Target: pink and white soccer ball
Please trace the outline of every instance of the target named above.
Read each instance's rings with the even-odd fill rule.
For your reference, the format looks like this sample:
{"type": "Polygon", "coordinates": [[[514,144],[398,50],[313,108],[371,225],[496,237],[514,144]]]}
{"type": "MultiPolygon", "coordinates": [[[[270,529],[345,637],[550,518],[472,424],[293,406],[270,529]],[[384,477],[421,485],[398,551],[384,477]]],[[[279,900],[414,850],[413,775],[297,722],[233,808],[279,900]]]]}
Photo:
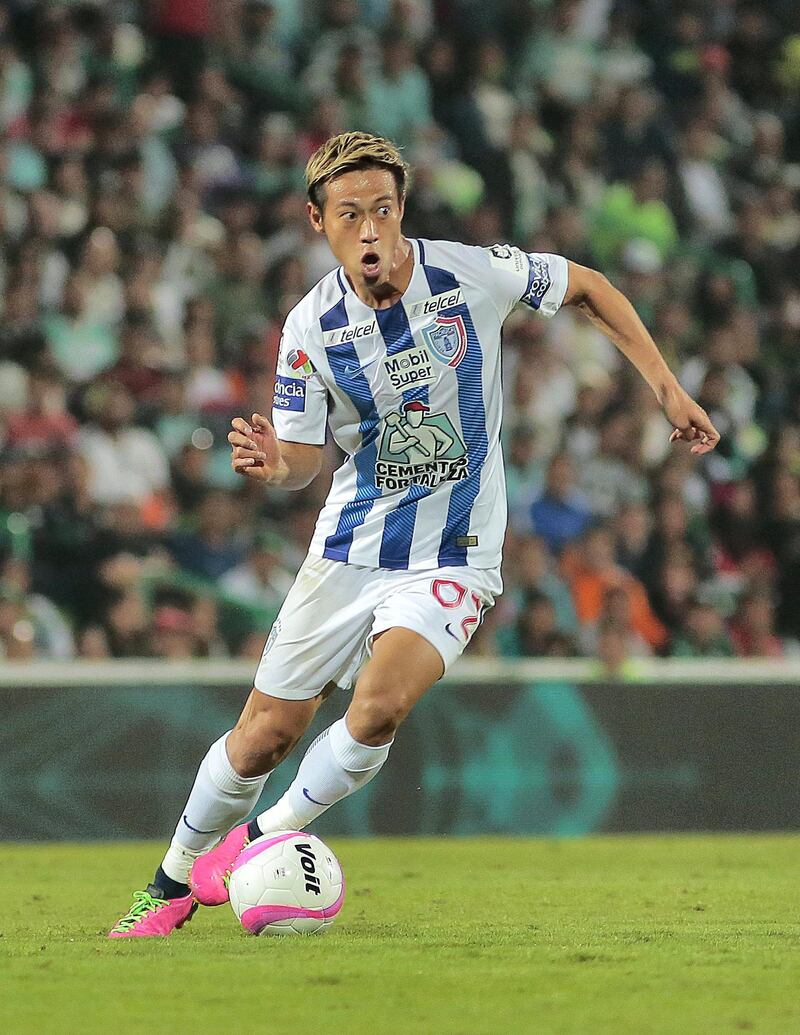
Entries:
{"type": "Polygon", "coordinates": [[[340,865],[333,852],[321,839],[308,833],[284,831],[266,834],[250,843],[239,855],[232,869],[229,885],[231,907],[245,930],[253,934],[304,934],[322,931],[330,927],[341,908],[345,893],[345,881],[340,865]]]}

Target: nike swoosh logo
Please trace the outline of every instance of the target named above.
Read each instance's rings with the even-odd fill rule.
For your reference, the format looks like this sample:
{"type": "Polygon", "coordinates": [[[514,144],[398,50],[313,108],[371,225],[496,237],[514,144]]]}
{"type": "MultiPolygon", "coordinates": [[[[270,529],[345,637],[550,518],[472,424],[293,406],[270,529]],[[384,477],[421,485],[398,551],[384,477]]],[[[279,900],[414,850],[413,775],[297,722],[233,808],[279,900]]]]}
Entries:
{"type": "Polygon", "coordinates": [[[308,789],[304,787],[303,790],[303,795],[310,801],[315,804],[325,807],[327,807],[333,803],[324,803],[316,800],[309,794],[308,789]]]}
{"type": "Polygon", "coordinates": [[[360,366],[355,367],[346,365],[343,367],[345,375],[349,376],[363,372],[367,368],[377,362],[382,357],[378,356],[360,366]]]}
{"type": "Polygon", "coordinates": [[[461,642],[460,637],[455,634],[452,630],[449,623],[447,623],[444,630],[460,643],[461,642]]]}
{"type": "Polygon", "coordinates": [[[189,829],[197,833],[202,834],[212,834],[218,832],[218,830],[213,830],[207,831],[196,828],[189,823],[187,818],[184,813],[183,821],[189,829]]]}

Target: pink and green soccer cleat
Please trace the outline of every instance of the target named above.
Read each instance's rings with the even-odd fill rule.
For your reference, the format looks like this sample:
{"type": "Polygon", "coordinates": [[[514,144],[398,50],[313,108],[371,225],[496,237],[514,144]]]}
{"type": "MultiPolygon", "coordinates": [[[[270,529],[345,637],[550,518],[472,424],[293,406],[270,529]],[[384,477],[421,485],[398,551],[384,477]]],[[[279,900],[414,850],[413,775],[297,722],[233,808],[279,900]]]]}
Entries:
{"type": "Polygon", "coordinates": [[[134,902],[129,912],[119,920],[109,933],[108,938],[167,936],[190,920],[197,907],[197,903],[192,895],[171,899],[164,898],[160,889],[151,884],[145,891],[134,892],[134,902]]]}
{"type": "Polygon", "coordinates": [[[218,905],[229,901],[228,882],[234,862],[243,849],[249,844],[248,825],[244,823],[236,827],[212,849],[195,860],[189,878],[189,885],[197,901],[206,906],[218,905]]]}

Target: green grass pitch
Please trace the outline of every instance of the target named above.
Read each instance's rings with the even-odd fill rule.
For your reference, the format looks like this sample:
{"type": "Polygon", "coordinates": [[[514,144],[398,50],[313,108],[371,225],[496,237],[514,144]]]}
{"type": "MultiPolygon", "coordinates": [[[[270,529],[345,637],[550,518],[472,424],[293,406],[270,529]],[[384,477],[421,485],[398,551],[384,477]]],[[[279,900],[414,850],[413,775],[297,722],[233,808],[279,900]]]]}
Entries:
{"type": "Polygon", "coordinates": [[[313,1033],[329,1035],[426,1035],[650,1033],[800,1032],[800,836],[698,837],[608,837],[569,841],[484,839],[331,841],[348,878],[348,895],[336,926],[325,936],[276,939],[245,936],[227,906],[199,910],[191,924],[165,941],[107,941],[105,932],[129,903],[130,891],[146,883],[161,853],[158,844],[0,846],[0,1029],[5,1035],[95,1033],[313,1033]]]}

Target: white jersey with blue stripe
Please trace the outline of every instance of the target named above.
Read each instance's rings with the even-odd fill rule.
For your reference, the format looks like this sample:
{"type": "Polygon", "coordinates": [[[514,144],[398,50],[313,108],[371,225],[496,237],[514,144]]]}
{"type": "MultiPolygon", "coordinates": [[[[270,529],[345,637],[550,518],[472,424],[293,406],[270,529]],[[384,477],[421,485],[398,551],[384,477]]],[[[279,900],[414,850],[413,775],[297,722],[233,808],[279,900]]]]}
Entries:
{"type": "Polygon", "coordinates": [[[309,552],[316,556],[369,567],[414,570],[459,565],[490,569],[499,565],[506,523],[506,495],[500,436],[502,405],[500,344],[502,323],[518,301],[549,317],[559,309],[567,288],[567,261],[559,255],[525,252],[507,245],[481,248],[451,242],[412,240],[414,266],[408,288],[392,307],[374,310],[357,297],[340,267],[323,278],[288,315],[280,347],[272,419],[280,440],[323,445],[327,426],[346,455],[319,516],[309,552]]]}

